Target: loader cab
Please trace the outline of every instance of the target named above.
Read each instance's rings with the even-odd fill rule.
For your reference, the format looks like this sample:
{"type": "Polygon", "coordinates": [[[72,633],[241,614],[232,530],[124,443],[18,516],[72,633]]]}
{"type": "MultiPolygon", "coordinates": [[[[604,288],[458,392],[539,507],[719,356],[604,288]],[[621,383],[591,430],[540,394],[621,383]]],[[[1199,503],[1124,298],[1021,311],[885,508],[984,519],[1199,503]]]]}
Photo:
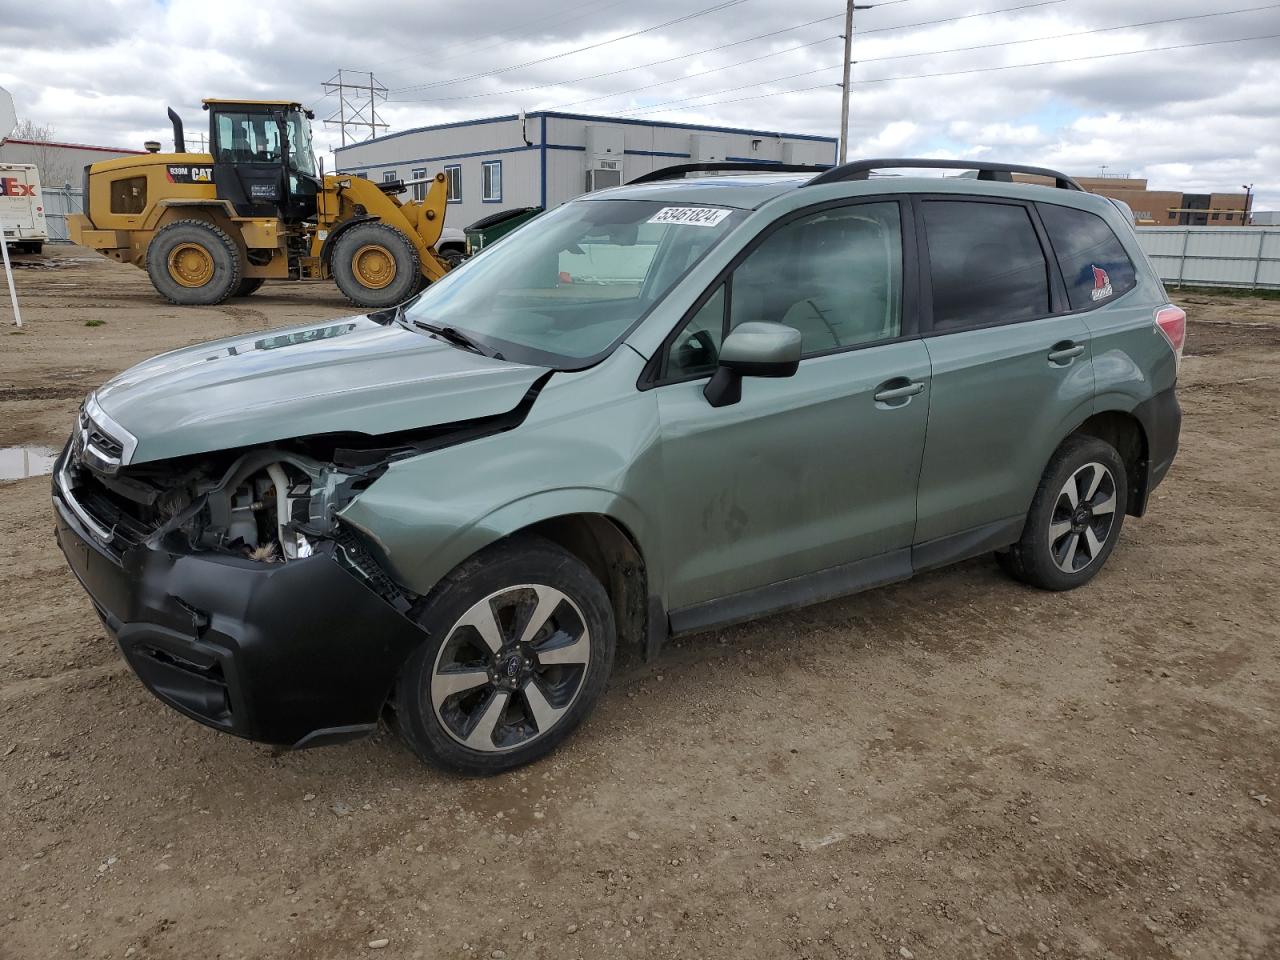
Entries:
{"type": "Polygon", "coordinates": [[[309,120],[313,115],[295,102],[204,100],[204,106],[210,115],[210,152],[213,158],[213,174],[218,196],[231,202],[240,216],[278,217],[288,223],[312,219],[316,212],[316,197],[322,185],[312,147],[309,120]]]}

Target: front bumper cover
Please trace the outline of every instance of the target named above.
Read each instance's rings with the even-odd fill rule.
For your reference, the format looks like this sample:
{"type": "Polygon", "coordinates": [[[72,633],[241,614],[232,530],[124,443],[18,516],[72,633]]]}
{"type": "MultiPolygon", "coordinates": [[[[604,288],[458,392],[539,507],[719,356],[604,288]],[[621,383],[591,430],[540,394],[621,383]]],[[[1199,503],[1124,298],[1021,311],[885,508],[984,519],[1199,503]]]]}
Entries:
{"type": "Polygon", "coordinates": [[[426,635],[327,551],[284,563],[266,564],[209,554],[186,554],[135,546],[118,556],[86,529],[55,480],[54,498],[58,544],[135,674],[156,697],[202,724],[252,740],[298,747],[343,741],[373,731],[402,663],[426,635]]]}

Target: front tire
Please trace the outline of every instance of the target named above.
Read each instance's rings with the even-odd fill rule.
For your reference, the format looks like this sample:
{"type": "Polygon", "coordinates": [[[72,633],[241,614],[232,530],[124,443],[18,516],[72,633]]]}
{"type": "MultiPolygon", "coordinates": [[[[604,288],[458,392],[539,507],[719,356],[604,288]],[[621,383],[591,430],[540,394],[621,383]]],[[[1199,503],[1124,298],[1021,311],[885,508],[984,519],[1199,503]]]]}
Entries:
{"type": "Polygon", "coordinates": [[[414,615],[429,637],[403,667],[393,699],[398,731],[409,746],[423,761],[471,775],[491,775],[534,761],[555,749],[590,712],[611,671],[615,645],[615,623],[605,588],[579,559],[542,538],[520,537],[493,546],[457,567],[423,602],[414,615]]]}
{"type": "Polygon", "coordinates": [[[1110,444],[1091,436],[1074,436],[1067,439],[1055,453],[1045,471],[1029,511],[1021,538],[1005,553],[996,555],[1001,565],[1013,578],[1042,589],[1060,591],[1078,588],[1093,578],[1105,563],[1118,539],[1127,507],[1128,481],[1124,461],[1110,444]]]}
{"type": "Polygon", "coordinates": [[[242,265],[239,251],[231,237],[218,227],[201,220],[182,220],[169,224],[156,233],[148,246],[146,258],[147,271],[156,290],[173,303],[183,305],[213,305],[223,302],[239,288],[242,277],[242,265]]]}
{"type": "Polygon", "coordinates": [[[364,222],[349,228],[336,240],[331,258],[331,273],[340,291],[353,303],[362,307],[385,308],[404,302],[416,291],[422,274],[417,250],[404,234],[389,225],[377,222],[364,222]]]}

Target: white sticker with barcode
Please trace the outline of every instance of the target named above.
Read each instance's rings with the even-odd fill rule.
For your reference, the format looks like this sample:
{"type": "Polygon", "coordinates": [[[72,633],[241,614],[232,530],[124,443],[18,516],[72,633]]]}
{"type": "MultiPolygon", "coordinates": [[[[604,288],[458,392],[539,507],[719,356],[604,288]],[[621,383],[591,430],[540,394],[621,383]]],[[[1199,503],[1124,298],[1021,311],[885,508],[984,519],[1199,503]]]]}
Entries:
{"type": "Polygon", "coordinates": [[[731,213],[731,209],[699,207],[665,207],[650,218],[649,223],[706,226],[712,227],[717,225],[731,213]]]}

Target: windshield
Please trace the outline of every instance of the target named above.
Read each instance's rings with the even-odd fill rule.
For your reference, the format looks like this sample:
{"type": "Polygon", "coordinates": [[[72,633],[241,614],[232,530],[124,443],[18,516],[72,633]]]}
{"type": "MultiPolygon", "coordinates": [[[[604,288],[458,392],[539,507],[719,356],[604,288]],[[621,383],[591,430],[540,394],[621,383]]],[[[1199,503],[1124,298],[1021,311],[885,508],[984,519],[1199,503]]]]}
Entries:
{"type": "MultiPolygon", "coordinates": [[[[283,148],[278,114],[258,112],[224,112],[217,115],[218,150],[216,158],[220,162],[243,163],[280,163],[283,148]]],[[[284,115],[288,128],[288,149],[291,172],[315,176],[317,167],[312,147],[310,126],[300,112],[290,111],[284,115]]]]}
{"type": "Polygon", "coordinates": [[[558,366],[596,356],[609,348],[746,214],[742,211],[710,206],[679,206],[655,201],[593,200],[572,202],[533,221],[431,286],[407,312],[409,319],[459,330],[509,359],[558,366]]]}
{"type": "Polygon", "coordinates": [[[290,167],[293,172],[317,176],[317,165],[312,146],[312,137],[310,125],[300,112],[292,112],[288,115],[288,131],[290,167]]]}

